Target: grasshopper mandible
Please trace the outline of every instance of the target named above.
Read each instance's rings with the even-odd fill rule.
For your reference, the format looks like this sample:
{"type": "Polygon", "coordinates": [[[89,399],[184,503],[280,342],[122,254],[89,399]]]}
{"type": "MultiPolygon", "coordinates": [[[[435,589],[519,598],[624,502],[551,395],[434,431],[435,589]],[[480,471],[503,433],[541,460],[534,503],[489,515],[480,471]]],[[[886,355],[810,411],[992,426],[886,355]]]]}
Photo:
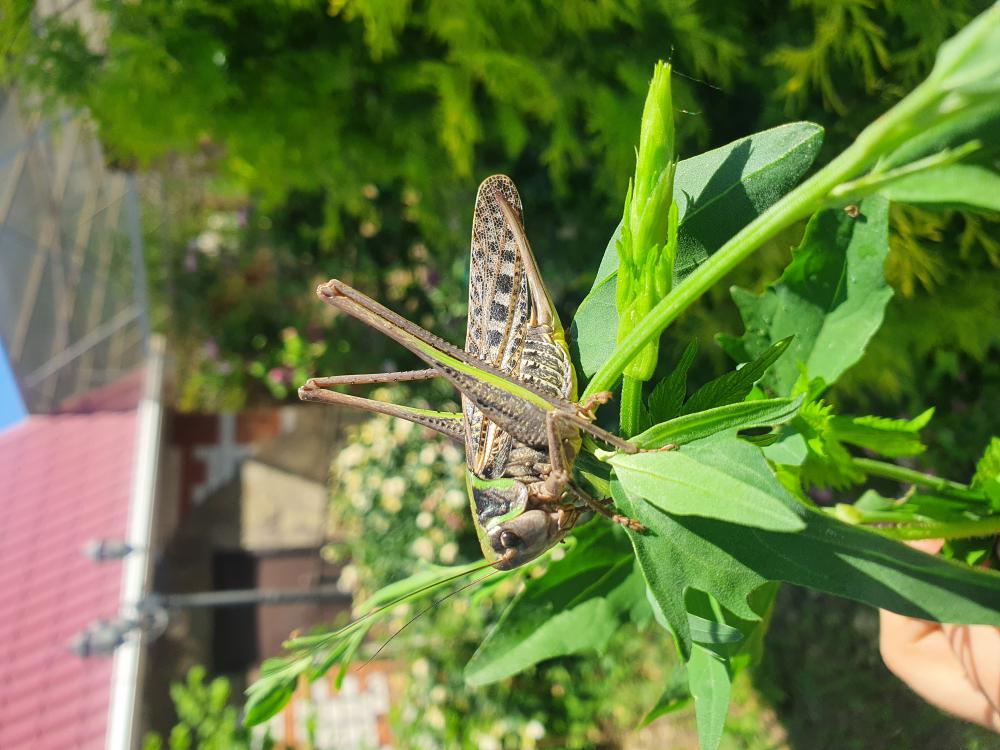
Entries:
{"type": "Polygon", "coordinates": [[[467,486],[474,523],[486,561],[498,569],[505,570],[525,564],[562,540],[589,509],[631,528],[640,530],[642,525],[609,509],[607,501],[593,498],[574,481],[571,470],[585,432],[622,451],[637,453],[638,447],[593,424],[595,407],[610,400],[612,393],[598,393],[577,404],[576,378],[562,325],[543,282],[523,228],[520,197],[511,179],[497,174],[480,184],[475,205],[472,235],[467,338],[464,351],[416,325],[336,279],[316,289],[321,300],[394,339],[430,365],[430,369],[393,373],[312,378],[298,391],[301,399],[349,406],[402,418],[435,430],[466,446],[467,486]],[[362,398],[329,389],[336,386],[409,381],[444,376],[461,393],[462,413],[429,411],[362,398]]]}

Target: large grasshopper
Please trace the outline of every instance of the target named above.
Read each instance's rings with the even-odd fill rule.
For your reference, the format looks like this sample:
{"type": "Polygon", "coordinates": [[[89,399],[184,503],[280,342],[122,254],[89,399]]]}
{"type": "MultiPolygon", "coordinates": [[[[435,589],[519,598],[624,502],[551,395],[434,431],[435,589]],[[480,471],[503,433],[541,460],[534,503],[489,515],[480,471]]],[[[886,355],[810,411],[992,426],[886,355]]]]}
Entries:
{"type": "Polygon", "coordinates": [[[312,378],[299,391],[300,399],[354,407],[410,420],[465,444],[470,505],[484,556],[496,569],[507,570],[531,561],[564,538],[585,513],[593,511],[637,530],[642,525],[609,509],[607,501],[593,498],[573,480],[572,467],[585,432],[622,451],[635,453],[638,447],[594,425],[594,408],[610,399],[611,393],[598,393],[577,404],[576,379],[562,325],[543,282],[523,228],[520,198],[511,179],[495,174],[480,185],[475,206],[472,234],[467,337],[463,351],[335,279],[317,288],[320,299],[394,339],[429,364],[429,369],[406,372],[312,378]],[[367,399],[330,390],[336,386],[410,381],[445,376],[462,395],[462,413],[430,411],[367,399]]]}

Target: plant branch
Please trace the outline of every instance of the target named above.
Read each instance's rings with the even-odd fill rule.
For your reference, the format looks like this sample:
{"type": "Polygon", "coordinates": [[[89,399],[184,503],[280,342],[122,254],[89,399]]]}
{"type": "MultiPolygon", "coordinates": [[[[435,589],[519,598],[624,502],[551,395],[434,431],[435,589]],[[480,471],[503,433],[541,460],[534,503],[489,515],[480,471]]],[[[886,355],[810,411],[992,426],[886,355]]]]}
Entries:
{"type": "Polygon", "coordinates": [[[964,500],[984,501],[983,497],[964,484],[911,469],[893,463],[864,458],[852,458],[853,465],[869,476],[875,476],[903,483],[930,488],[942,494],[964,500]]]}
{"type": "Polygon", "coordinates": [[[621,434],[626,437],[631,437],[640,432],[639,423],[643,381],[624,374],[621,399],[620,424],[621,434]]]}
{"type": "Polygon", "coordinates": [[[1000,516],[990,516],[982,519],[950,522],[924,522],[908,523],[904,522],[893,526],[880,526],[868,527],[886,536],[902,540],[933,539],[951,539],[989,537],[1000,534],[1000,516]]]}
{"type": "Polygon", "coordinates": [[[884,172],[875,171],[855,180],[838,185],[830,193],[830,199],[835,202],[843,200],[843,196],[850,196],[855,199],[871,194],[900,179],[936,168],[953,165],[983,147],[980,140],[973,140],[953,149],[949,149],[913,162],[907,165],[884,172]]]}

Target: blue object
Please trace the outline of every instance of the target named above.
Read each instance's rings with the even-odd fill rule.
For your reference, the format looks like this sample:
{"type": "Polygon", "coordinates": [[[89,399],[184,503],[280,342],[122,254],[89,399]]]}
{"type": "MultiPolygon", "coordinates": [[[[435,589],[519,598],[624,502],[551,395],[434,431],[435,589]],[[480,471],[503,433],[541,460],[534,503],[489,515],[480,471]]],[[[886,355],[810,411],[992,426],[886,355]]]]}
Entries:
{"type": "Polygon", "coordinates": [[[28,415],[5,350],[0,340],[0,432],[22,421],[28,415]]]}

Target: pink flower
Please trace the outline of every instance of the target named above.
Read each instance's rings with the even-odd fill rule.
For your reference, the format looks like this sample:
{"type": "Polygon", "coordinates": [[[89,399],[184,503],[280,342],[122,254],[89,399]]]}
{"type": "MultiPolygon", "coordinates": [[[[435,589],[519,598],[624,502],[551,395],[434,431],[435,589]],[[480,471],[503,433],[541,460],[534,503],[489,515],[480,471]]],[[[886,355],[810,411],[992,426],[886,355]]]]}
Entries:
{"type": "Polygon", "coordinates": [[[288,367],[274,367],[267,373],[267,378],[270,382],[281,385],[286,385],[291,382],[292,374],[292,369],[288,367]]]}

